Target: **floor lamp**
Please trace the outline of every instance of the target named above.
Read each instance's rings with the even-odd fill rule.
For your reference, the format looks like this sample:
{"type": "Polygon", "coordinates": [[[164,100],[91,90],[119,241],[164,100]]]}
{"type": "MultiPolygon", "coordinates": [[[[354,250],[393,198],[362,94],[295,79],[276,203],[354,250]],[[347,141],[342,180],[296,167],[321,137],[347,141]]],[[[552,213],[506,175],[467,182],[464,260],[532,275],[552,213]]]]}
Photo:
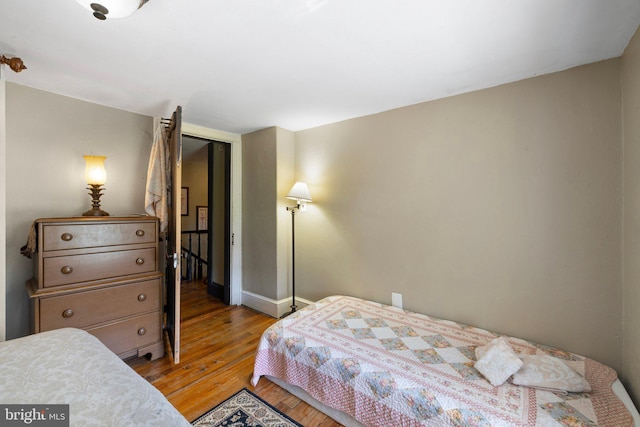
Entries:
{"type": "Polygon", "coordinates": [[[292,247],[292,254],[291,258],[292,264],[292,305],[289,307],[292,309],[281,317],[285,317],[295,312],[297,308],[295,301],[295,220],[294,220],[296,211],[300,211],[302,212],[306,211],[306,203],[312,202],[312,199],[306,183],[300,182],[296,182],[286,197],[296,201],[296,205],[287,207],[286,209],[291,212],[291,225],[292,247]]]}

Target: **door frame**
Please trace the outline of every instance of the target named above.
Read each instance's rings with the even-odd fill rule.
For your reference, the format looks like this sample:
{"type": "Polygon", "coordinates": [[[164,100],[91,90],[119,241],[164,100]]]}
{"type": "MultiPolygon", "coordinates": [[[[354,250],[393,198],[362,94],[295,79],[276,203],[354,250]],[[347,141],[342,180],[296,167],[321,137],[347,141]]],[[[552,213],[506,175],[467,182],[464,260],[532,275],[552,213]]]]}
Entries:
{"type": "Polygon", "coordinates": [[[207,243],[207,286],[208,294],[219,298],[226,304],[230,304],[231,246],[232,241],[231,234],[231,144],[218,141],[207,140],[207,159],[208,169],[207,173],[208,189],[208,206],[213,208],[208,210],[208,228],[209,232],[207,243]],[[223,157],[222,181],[224,190],[223,199],[224,224],[221,230],[214,225],[214,215],[219,208],[214,200],[220,201],[217,191],[220,181],[220,174],[217,170],[215,148],[222,149],[223,157]],[[213,254],[217,254],[222,248],[223,268],[222,279],[217,282],[213,282],[212,275],[218,260],[214,260],[213,254]],[[221,246],[218,233],[222,234],[222,244],[221,246]]]}
{"type": "Polygon", "coordinates": [[[242,301],[242,181],[242,152],[241,135],[208,128],[184,122],[182,124],[182,135],[184,135],[221,142],[229,143],[231,148],[231,201],[230,206],[231,220],[230,229],[231,235],[230,284],[230,305],[240,305],[242,301]]]}

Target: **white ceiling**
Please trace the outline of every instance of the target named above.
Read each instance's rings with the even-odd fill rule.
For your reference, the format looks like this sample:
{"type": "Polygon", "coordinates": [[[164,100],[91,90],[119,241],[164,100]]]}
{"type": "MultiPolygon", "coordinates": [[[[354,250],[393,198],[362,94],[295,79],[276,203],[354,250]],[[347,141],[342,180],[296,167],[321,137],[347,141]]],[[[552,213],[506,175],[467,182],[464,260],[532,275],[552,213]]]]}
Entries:
{"type": "Polygon", "coordinates": [[[182,105],[185,122],[239,134],[274,125],[294,131],[523,79],[621,55],[640,22],[640,0],[151,0],[130,18],[99,21],[73,0],[0,0],[0,54],[21,56],[28,68],[17,75],[5,67],[5,76],[8,81],[147,115],[168,117],[176,105],[182,105]]]}

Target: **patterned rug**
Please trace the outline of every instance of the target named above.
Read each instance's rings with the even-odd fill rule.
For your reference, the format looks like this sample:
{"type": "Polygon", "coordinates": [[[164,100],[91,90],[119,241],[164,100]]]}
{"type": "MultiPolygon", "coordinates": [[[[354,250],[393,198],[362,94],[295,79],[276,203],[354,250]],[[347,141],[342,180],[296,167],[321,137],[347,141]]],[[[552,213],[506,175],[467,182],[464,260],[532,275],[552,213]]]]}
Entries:
{"type": "Polygon", "coordinates": [[[304,427],[290,418],[245,388],[244,388],[197,419],[191,425],[201,427],[216,427],[220,426],[247,427],[304,427]]]}

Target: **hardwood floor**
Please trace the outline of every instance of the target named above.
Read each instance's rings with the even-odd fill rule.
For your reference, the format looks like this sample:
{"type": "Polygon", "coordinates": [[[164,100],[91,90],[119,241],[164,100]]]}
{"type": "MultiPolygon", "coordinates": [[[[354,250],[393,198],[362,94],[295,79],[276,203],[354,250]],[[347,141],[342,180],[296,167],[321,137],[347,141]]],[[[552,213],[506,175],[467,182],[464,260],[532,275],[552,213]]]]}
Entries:
{"type": "Polygon", "coordinates": [[[281,411],[305,426],[334,427],[341,425],[266,379],[261,379],[255,389],[250,383],[256,349],[263,331],[277,320],[268,316],[243,306],[226,306],[217,299],[207,295],[205,284],[196,281],[182,283],[181,304],[181,318],[182,338],[180,364],[174,365],[169,352],[161,359],[150,361],[144,357],[129,359],[127,363],[163,393],[168,399],[188,420],[192,421],[242,388],[246,387],[281,411]]]}

